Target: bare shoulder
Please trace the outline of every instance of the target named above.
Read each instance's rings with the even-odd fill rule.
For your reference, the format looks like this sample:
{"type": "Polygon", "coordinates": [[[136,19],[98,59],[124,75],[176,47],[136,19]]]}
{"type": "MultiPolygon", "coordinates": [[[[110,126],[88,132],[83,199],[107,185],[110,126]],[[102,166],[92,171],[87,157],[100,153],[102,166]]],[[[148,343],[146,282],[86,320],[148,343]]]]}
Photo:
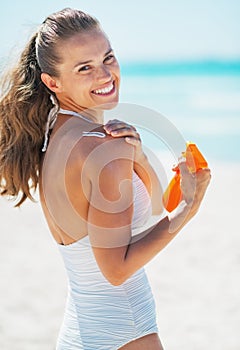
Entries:
{"type": "Polygon", "coordinates": [[[97,127],[88,131],[83,131],[76,146],[74,154],[81,162],[84,167],[88,170],[87,173],[107,167],[117,167],[117,163],[119,163],[119,166],[126,162],[126,161],[131,163],[133,162],[134,150],[133,146],[126,142],[124,138],[115,138],[107,134],[102,126],[97,126],[97,127]]]}
{"type": "Polygon", "coordinates": [[[90,179],[104,169],[106,170],[110,170],[109,174],[121,172],[124,167],[132,168],[134,153],[134,147],[130,144],[126,142],[124,138],[114,138],[106,133],[102,125],[92,124],[83,129],[83,125],[76,119],[71,119],[62,126],[53,136],[49,145],[48,152],[48,158],[52,164],[56,159],[64,164],[65,169],[72,174],[75,173],[77,178],[81,172],[82,178],[90,179]]]}

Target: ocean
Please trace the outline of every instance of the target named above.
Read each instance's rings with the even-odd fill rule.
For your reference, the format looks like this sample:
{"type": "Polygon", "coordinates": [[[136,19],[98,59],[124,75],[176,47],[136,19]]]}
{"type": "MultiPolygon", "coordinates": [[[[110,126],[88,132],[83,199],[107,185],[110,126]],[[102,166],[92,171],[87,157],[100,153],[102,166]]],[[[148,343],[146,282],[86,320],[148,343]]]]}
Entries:
{"type": "MultiPolygon", "coordinates": [[[[199,62],[145,63],[122,63],[121,68],[122,73],[120,101],[124,103],[136,104],[153,110],[167,118],[179,131],[185,139],[196,143],[204,154],[211,159],[223,161],[240,162],[240,61],[201,61],[199,62]]],[[[150,147],[161,150],[162,145],[151,133],[139,130],[143,137],[143,143],[150,147]]],[[[144,120],[139,120],[140,124],[144,120]]]]}
{"type": "MultiPolygon", "coordinates": [[[[232,162],[240,162],[240,60],[231,61],[227,60],[205,60],[199,61],[141,62],[120,63],[122,75],[121,79],[120,102],[130,104],[149,109],[166,118],[175,127],[185,140],[195,142],[207,158],[232,162]]],[[[157,151],[166,150],[166,144],[159,142],[159,138],[140,126],[149,117],[146,109],[146,116],[140,118],[137,126],[142,138],[144,145],[157,151]]],[[[154,130],[155,126],[152,122],[150,129],[154,130]]],[[[4,66],[2,60],[0,66],[4,66]]]]}

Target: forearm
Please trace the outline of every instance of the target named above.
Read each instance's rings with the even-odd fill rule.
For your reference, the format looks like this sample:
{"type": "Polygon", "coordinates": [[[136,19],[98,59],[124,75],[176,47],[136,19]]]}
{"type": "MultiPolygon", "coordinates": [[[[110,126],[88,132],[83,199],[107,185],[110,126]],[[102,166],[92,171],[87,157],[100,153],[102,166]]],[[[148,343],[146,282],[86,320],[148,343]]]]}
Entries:
{"type": "Polygon", "coordinates": [[[139,238],[135,239],[135,242],[131,242],[128,247],[124,258],[121,263],[122,279],[120,283],[124,282],[128,278],[139,269],[146,265],[150,261],[171,242],[174,238],[180,231],[189,221],[195,214],[195,210],[192,210],[190,206],[184,205],[180,211],[176,215],[169,219],[167,216],[163,219],[155,226],[144,233],[139,238]]]}
{"type": "MultiPolygon", "coordinates": [[[[133,205],[129,206],[128,200],[121,208],[125,208],[125,210],[114,212],[111,206],[111,214],[97,208],[104,208],[105,203],[102,203],[102,198],[99,194],[99,180],[91,177],[91,183],[97,185],[92,187],[92,191],[88,215],[88,226],[90,239],[95,257],[100,269],[109,282],[115,285],[121,284],[134,273],[139,269],[145,265],[158,254],[161,250],[165,248],[177,234],[197,212],[210,180],[210,174],[208,169],[199,170],[194,176],[189,172],[185,163],[179,164],[181,175],[181,188],[184,200],[178,206],[175,211],[171,213],[171,218],[166,217],[153,227],[136,238],[131,236],[131,228],[133,209],[133,205]],[[100,201],[100,205],[96,205],[96,201],[100,201]]],[[[142,152],[137,157],[135,152],[134,164],[126,161],[126,159],[116,157],[117,161],[109,162],[108,166],[104,168],[104,174],[102,171],[101,191],[103,198],[114,199],[119,199],[119,185],[123,179],[131,179],[133,167],[147,187],[154,193],[155,189],[151,184],[157,181],[156,187],[160,184],[154,171],[142,152]],[[115,176],[111,176],[114,172],[115,176]]],[[[125,181],[126,185],[121,187],[121,198],[125,200],[133,198],[133,187],[131,181],[125,181]]],[[[132,159],[132,149],[127,147],[125,151],[128,156],[127,159],[132,159]]],[[[158,192],[157,199],[159,204],[162,197],[158,192]]],[[[95,171],[90,174],[98,174],[100,171],[95,171]]],[[[117,203],[119,209],[119,203],[117,203]]]]}

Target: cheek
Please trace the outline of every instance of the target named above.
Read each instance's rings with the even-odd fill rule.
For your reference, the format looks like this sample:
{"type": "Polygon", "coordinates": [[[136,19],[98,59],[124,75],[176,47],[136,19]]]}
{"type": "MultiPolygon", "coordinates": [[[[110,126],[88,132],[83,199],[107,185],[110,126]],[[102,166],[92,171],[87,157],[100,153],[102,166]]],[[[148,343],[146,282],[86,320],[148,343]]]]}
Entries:
{"type": "Polygon", "coordinates": [[[70,89],[77,91],[79,95],[80,94],[85,95],[92,91],[92,78],[91,78],[87,76],[86,77],[82,77],[77,79],[76,78],[73,84],[70,84],[70,89]]]}
{"type": "Polygon", "coordinates": [[[81,103],[87,103],[88,100],[89,104],[95,97],[95,95],[91,93],[94,88],[93,85],[93,80],[91,77],[90,79],[86,77],[86,78],[79,80],[76,87],[75,92],[75,94],[76,98],[80,101],[81,99],[81,103]]]}

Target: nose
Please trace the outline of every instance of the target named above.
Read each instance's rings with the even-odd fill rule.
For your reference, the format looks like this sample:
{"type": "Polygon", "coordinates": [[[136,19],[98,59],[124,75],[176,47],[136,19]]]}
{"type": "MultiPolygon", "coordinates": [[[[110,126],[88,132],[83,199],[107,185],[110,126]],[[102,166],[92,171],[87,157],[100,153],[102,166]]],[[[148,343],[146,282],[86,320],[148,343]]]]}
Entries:
{"type": "Polygon", "coordinates": [[[102,65],[98,67],[97,72],[97,81],[102,84],[109,82],[112,78],[112,75],[110,69],[106,65],[102,65]]]}

